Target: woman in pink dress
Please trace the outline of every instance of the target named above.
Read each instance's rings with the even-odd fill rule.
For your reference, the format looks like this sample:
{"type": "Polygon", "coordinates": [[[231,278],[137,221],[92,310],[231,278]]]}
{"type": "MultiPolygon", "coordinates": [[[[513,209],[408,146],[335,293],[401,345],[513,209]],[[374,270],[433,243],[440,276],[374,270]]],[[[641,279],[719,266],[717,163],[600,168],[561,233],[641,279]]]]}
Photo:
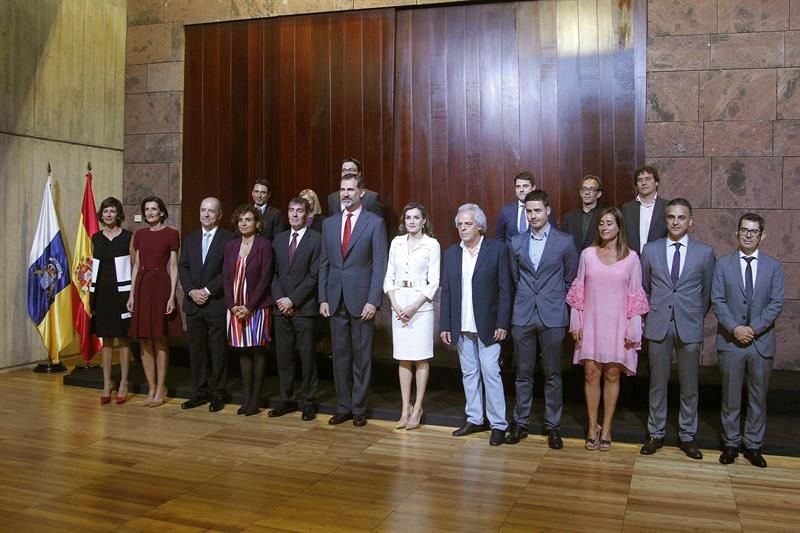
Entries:
{"type": "Polygon", "coordinates": [[[590,450],[608,451],[611,446],[611,425],[619,393],[620,373],[635,375],[637,368],[637,350],[641,348],[642,328],[642,317],[648,310],[648,303],[642,287],[642,273],[638,255],[628,247],[623,216],[620,210],[613,206],[601,211],[593,245],[582,252],[577,276],[567,294],[567,302],[571,307],[570,333],[575,341],[574,363],[583,365],[585,374],[585,392],[589,422],[585,447],[590,450]],[[601,394],[601,376],[604,384],[603,403],[604,407],[603,424],[598,424],[598,412],[601,394]]]}

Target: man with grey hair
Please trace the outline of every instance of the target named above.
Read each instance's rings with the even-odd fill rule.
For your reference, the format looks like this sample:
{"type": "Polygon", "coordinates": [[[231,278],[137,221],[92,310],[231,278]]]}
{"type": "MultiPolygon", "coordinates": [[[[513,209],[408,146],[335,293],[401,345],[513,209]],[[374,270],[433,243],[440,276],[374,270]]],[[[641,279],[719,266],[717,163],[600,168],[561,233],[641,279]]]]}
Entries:
{"type": "Polygon", "coordinates": [[[508,248],[502,241],[484,238],[486,230],[486,216],[477,204],[464,204],[459,209],[455,221],[462,242],[449,247],[445,253],[441,295],[440,336],[445,345],[457,345],[466,399],[466,423],[454,432],[453,436],[463,436],[484,430],[484,405],[483,392],[485,388],[485,411],[492,430],[489,444],[496,446],[504,442],[507,427],[505,399],[499,364],[500,344],[506,337],[510,322],[512,298],[508,248]]]}

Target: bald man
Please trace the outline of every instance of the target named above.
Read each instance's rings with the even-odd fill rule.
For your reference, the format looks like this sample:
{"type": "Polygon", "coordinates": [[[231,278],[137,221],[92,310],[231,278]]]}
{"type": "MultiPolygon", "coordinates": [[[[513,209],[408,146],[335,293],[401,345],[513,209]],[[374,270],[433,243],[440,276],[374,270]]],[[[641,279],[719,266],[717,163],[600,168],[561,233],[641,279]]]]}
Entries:
{"type": "Polygon", "coordinates": [[[232,232],[219,227],[222,216],[221,202],[216,198],[210,197],[202,200],[200,207],[200,222],[202,227],[185,237],[179,262],[179,277],[185,296],[183,307],[187,319],[193,392],[190,398],[181,405],[182,409],[191,409],[210,402],[209,411],[215,412],[223,409],[227,398],[226,313],[222,284],[222,271],[224,245],[235,237],[232,232]],[[211,378],[208,377],[209,355],[211,362],[211,378]]]}

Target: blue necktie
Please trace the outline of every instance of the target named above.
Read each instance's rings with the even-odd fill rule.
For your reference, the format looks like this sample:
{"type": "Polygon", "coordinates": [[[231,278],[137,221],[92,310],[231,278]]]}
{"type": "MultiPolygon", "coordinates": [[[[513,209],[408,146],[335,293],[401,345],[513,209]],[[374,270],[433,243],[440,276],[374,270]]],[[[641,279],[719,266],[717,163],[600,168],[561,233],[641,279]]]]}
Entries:
{"type": "Polygon", "coordinates": [[[678,285],[680,270],[680,251],[681,243],[674,243],[675,251],[673,257],[671,269],[671,278],[674,286],[678,285]]]}
{"type": "Polygon", "coordinates": [[[750,325],[751,315],[751,309],[754,290],[753,272],[751,263],[756,257],[745,257],[743,258],[747,263],[745,274],[745,292],[747,303],[747,311],[746,316],[747,324],[750,325]]]}
{"type": "Polygon", "coordinates": [[[206,258],[209,249],[211,233],[209,232],[204,232],[203,236],[202,247],[202,261],[204,265],[206,258]]]}
{"type": "Polygon", "coordinates": [[[525,213],[525,209],[524,206],[521,206],[520,209],[518,224],[518,229],[519,233],[525,233],[528,229],[528,225],[525,213]]]}

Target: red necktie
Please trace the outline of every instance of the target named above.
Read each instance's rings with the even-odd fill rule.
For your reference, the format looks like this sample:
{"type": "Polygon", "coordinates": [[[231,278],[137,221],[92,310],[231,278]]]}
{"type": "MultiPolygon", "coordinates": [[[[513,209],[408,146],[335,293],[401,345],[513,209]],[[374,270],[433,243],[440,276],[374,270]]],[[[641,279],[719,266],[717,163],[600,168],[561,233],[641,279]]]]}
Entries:
{"type": "Polygon", "coordinates": [[[288,264],[291,265],[293,261],[293,257],[294,257],[297,246],[297,241],[298,233],[293,231],[292,240],[288,249],[288,264]]]}
{"type": "Polygon", "coordinates": [[[343,233],[342,240],[342,244],[341,248],[343,258],[346,254],[351,234],[351,221],[352,213],[347,213],[347,217],[343,233]]]}

